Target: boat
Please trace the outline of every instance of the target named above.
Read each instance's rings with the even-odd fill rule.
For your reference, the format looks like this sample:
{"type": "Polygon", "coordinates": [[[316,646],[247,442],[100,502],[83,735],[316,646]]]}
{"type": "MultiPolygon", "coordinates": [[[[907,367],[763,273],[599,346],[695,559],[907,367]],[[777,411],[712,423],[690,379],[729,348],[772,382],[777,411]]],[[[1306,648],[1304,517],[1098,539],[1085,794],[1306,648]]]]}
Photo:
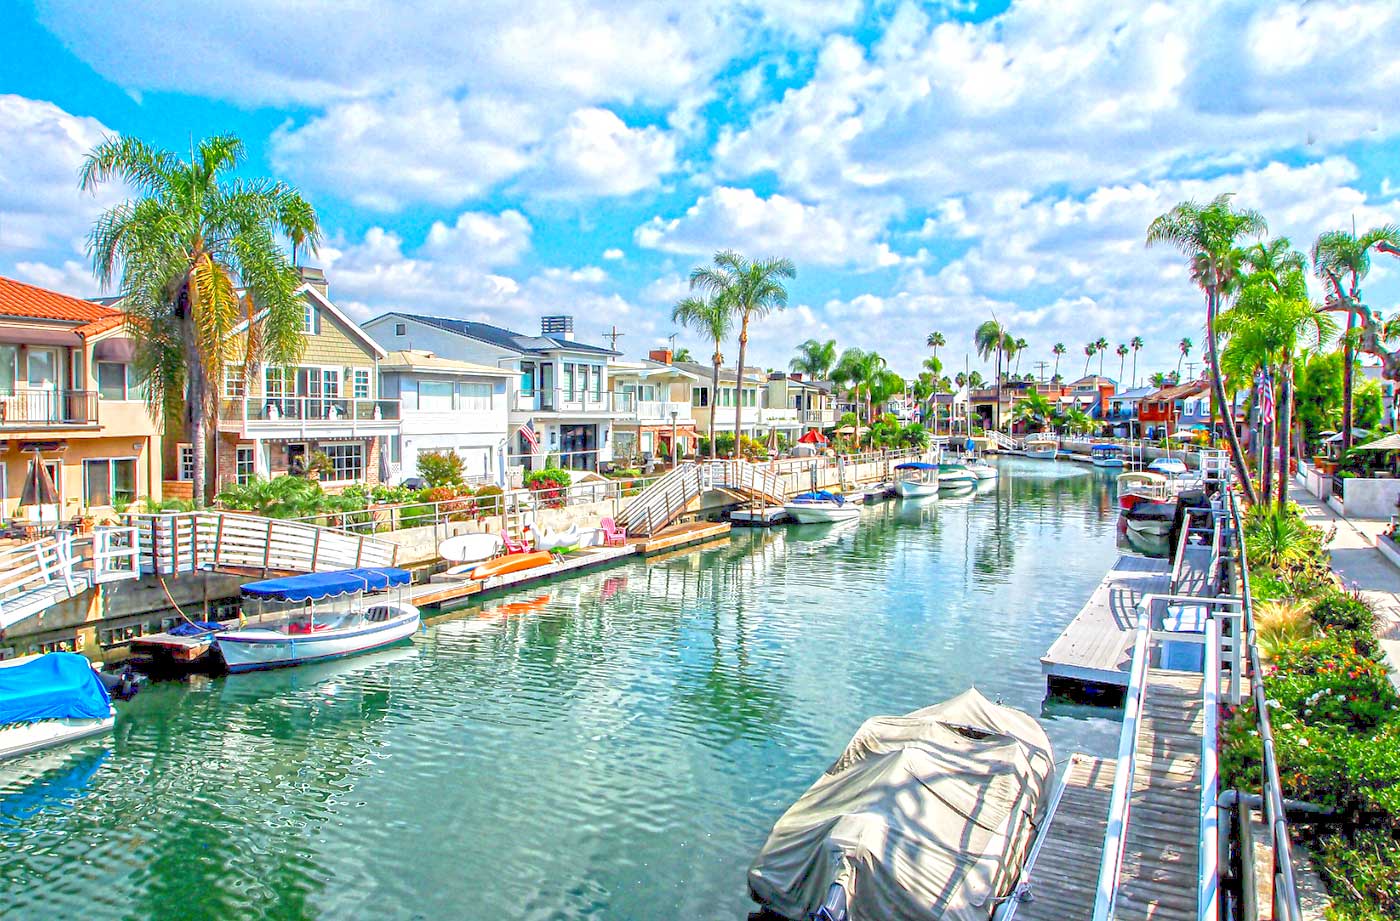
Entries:
{"type": "Polygon", "coordinates": [[[455,564],[477,563],[491,558],[500,552],[503,546],[500,535],[484,533],[474,533],[456,535],[445,540],[438,545],[438,553],[441,558],[455,564]]]}
{"type": "Polygon", "coordinates": [[[1183,477],[1188,474],[1188,470],[1183,460],[1175,458],[1167,457],[1154,460],[1148,464],[1147,470],[1171,477],[1183,477]]]}
{"type": "Polygon", "coordinates": [[[228,670],[233,673],[296,665],[378,649],[409,638],[420,626],[419,610],[405,599],[401,590],[412,582],[410,572],[396,568],[361,568],[306,574],[244,584],[245,612],[255,602],[258,610],[251,624],[215,634],[214,643],[228,670]],[[374,597],[394,589],[393,598],[374,597]]]}
{"type": "Polygon", "coordinates": [[[1055,459],[1059,444],[1057,437],[1049,435],[1036,435],[1026,439],[1024,443],[1024,454],[1027,458],[1038,459],[1055,459]]]}
{"type": "Polygon", "coordinates": [[[526,570],[552,564],[554,560],[553,554],[548,551],[539,550],[522,553],[514,553],[501,556],[478,565],[470,571],[469,578],[482,581],[493,577],[526,570]]]}
{"type": "Polygon", "coordinates": [[[1169,481],[1164,475],[1151,471],[1134,471],[1121,474],[1117,479],[1118,504],[1121,509],[1128,510],[1145,501],[1166,502],[1170,497],[1169,481]]]}
{"type": "Polygon", "coordinates": [[[8,662],[0,662],[0,761],[111,731],[115,722],[115,710],[106,687],[87,658],[76,653],[54,652],[8,662]]]}
{"type": "Polygon", "coordinates": [[[1167,535],[1172,529],[1177,510],[1177,501],[1174,497],[1163,500],[1146,500],[1138,502],[1130,509],[1124,510],[1121,514],[1128,528],[1141,534],[1159,537],[1167,535]]]}
{"type": "Polygon", "coordinates": [[[535,543],[538,550],[561,552],[577,548],[583,540],[584,532],[574,523],[567,529],[561,532],[547,531],[537,535],[535,543]]]}
{"type": "Polygon", "coordinates": [[[996,907],[1016,889],[1038,829],[1049,825],[1054,771],[1053,749],[1041,725],[1026,713],[990,702],[974,688],[950,700],[903,716],[875,717],[864,723],[834,763],[778,820],[747,873],[749,895],[771,915],[789,919],[940,921],[988,921],[996,907]]]}
{"type": "Polygon", "coordinates": [[[979,480],[978,475],[964,465],[955,463],[939,463],[938,481],[940,489],[947,491],[957,489],[974,488],[979,480]]]}
{"type": "Polygon", "coordinates": [[[909,462],[900,464],[894,467],[895,477],[894,491],[902,498],[937,496],[940,484],[939,465],[925,462],[909,462]]]}
{"type": "Polygon", "coordinates": [[[856,519],[860,516],[860,508],[858,504],[847,501],[843,496],[824,490],[804,492],[794,497],[784,504],[784,509],[793,520],[800,524],[827,523],[856,519]]]}
{"type": "Polygon", "coordinates": [[[961,463],[981,481],[995,479],[1000,475],[997,467],[983,459],[973,456],[963,459],[961,463]]]}
{"type": "Polygon", "coordinates": [[[1121,446],[1113,444],[1096,444],[1091,446],[1090,451],[1091,462],[1094,466],[1106,468],[1120,468],[1124,467],[1123,451],[1121,446]]]}

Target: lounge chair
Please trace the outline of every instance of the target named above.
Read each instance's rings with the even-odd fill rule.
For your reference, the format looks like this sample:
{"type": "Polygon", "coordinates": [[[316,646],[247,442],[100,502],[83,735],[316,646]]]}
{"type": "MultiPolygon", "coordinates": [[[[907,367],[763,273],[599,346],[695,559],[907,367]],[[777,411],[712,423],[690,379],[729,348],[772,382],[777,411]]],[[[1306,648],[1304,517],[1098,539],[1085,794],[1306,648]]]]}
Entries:
{"type": "Polygon", "coordinates": [[[624,530],[618,527],[613,519],[608,516],[601,520],[599,529],[602,535],[603,545],[608,546],[623,546],[626,542],[626,534],[624,530]]]}

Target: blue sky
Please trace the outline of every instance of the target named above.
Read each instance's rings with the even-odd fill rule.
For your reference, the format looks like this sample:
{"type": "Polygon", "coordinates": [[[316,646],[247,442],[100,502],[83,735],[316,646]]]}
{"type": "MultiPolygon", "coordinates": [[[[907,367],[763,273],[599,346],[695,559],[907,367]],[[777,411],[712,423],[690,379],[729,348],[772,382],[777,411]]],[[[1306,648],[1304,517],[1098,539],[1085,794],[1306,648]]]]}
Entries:
{"type": "MultiPolygon", "coordinates": [[[[930,329],[946,334],[945,363],[961,368],[974,326],[994,314],[1028,343],[1023,372],[1067,344],[1066,370],[1082,372],[1085,341],[1145,339],[1139,370],[1175,366],[1180,337],[1201,341],[1202,309],[1179,256],[1142,247],[1146,222],[1181,199],[1234,192],[1304,251],[1320,230],[1400,220],[1400,61],[1394,53],[1400,10],[1388,1],[1118,3],[1111,0],[862,4],[851,0],[584,2],[556,0],[242,2],[21,0],[0,6],[0,272],[78,295],[96,293],[82,240],[95,215],[122,194],[79,195],[74,177],[83,153],[106,134],[132,134],[179,151],[204,134],[235,132],[248,144],[247,174],[294,182],[319,210],[327,242],[314,261],[327,269],[333,300],[361,319],[392,309],[475,318],[533,331],[541,314],[572,313],[589,339],[616,323],[624,351],[636,356],[673,333],[668,314],[691,268],[719,248],[792,257],[799,267],[790,309],[755,328],[750,349],[759,364],[781,368],[808,335],[883,353],[897,371],[914,372],[930,329]]],[[[1400,309],[1400,262],[1381,258],[1365,290],[1375,308],[1400,309]]],[[[706,345],[683,331],[678,340],[703,357],[706,345]]]]}

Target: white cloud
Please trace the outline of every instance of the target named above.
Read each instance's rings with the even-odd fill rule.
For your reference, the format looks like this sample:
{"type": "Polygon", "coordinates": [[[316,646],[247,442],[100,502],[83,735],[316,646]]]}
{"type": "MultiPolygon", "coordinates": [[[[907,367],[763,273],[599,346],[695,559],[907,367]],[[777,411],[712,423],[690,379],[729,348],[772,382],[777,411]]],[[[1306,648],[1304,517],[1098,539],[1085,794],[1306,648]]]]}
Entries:
{"type": "Polygon", "coordinates": [[[805,204],[782,194],[763,199],[748,188],[718,187],[698,199],[681,217],[669,219],[655,217],[635,231],[636,242],[643,247],[681,254],[706,255],[731,247],[757,256],[786,256],[800,263],[823,265],[853,265],[863,270],[896,265],[900,260],[885,243],[878,240],[887,215],[880,213],[839,214],[832,208],[805,204]]]}
{"type": "Polygon", "coordinates": [[[604,251],[602,255],[602,259],[609,261],[617,261],[625,258],[625,253],[620,248],[609,248],[604,251]]]}
{"type": "Polygon", "coordinates": [[[613,112],[598,107],[575,110],[560,130],[546,143],[541,171],[523,181],[527,194],[541,194],[560,197],[589,197],[601,195],[626,195],[654,186],[661,176],[675,169],[676,139],[655,127],[631,128],[613,112]]]}
{"type": "Polygon", "coordinates": [[[451,227],[441,222],[435,222],[430,229],[422,250],[433,257],[475,266],[496,266],[514,264],[529,249],[532,229],[528,219],[517,210],[506,210],[498,215],[469,211],[461,213],[451,227]]]}

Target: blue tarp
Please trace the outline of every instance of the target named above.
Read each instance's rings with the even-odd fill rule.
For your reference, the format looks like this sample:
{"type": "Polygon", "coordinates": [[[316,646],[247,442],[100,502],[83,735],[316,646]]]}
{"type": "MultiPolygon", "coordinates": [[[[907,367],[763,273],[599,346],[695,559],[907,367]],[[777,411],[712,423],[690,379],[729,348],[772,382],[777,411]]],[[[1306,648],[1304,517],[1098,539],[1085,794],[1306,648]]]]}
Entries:
{"type": "Polygon", "coordinates": [[[805,502],[826,501],[835,502],[839,505],[845,502],[844,497],[825,490],[805,492],[794,497],[791,501],[798,502],[805,502]]]}
{"type": "Polygon", "coordinates": [[[291,601],[315,600],[360,592],[381,591],[394,586],[405,586],[411,583],[411,574],[406,570],[395,568],[359,568],[331,572],[315,573],[249,583],[243,586],[243,594],[254,597],[291,601]]]}
{"type": "Polygon", "coordinates": [[[174,626],[167,632],[172,635],[181,637],[192,636],[198,636],[210,633],[219,632],[227,628],[217,622],[205,621],[187,621],[174,626]]]}
{"type": "Polygon", "coordinates": [[[1122,451],[1121,447],[1117,445],[1093,445],[1091,448],[1091,453],[1095,454],[1102,453],[1118,453],[1122,451]]]}
{"type": "Polygon", "coordinates": [[[893,468],[896,470],[903,470],[907,469],[920,470],[935,470],[939,469],[939,465],[923,462],[910,462],[897,465],[893,468]]]}
{"type": "Polygon", "coordinates": [[[105,719],[111,715],[110,699],[106,689],[86,658],[75,653],[56,652],[46,654],[24,664],[0,668],[0,725],[49,719],[76,718],[105,719]]]}

